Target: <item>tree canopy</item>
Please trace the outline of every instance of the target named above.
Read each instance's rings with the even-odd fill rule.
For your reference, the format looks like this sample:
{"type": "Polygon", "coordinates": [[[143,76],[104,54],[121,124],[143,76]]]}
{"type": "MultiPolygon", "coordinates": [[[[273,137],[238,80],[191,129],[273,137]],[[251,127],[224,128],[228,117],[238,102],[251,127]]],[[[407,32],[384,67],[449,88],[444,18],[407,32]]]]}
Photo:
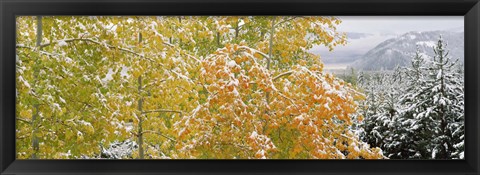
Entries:
{"type": "Polygon", "coordinates": [[[94,157],[102,153],[102,148],[127,140],[135,140],[139,150],[129,155],[133,158],[147,159],[152,158],[316,158],[324,159],[339,158],[362,158],[369,159],[384,158],[379,148],[372,148],[360,139],[352,126],[356,122],[357,100],[364,98],[354,87],[330,74],[324,72],[320,56],[308,52],[314,45],[322,45],[330,49],[346,43],[345,35],[335,29],[342,21],[334,17],[285,16],[279,17],[186,17],[182,16],[160,17],[59,17],[55,16],[25,17],[17,17],[17,157],[50,159],[67,158],[94,157]]]}

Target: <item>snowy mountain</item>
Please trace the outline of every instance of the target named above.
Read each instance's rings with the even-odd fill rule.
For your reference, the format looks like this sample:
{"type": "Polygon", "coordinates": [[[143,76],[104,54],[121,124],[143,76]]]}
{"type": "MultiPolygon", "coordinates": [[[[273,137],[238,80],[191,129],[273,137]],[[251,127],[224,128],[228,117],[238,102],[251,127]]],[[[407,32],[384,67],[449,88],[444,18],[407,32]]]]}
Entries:
{"type": "Polygon", "coordinates": [[[429,59],[428,57],[434,55],[433,48],[441,35],[447,44],[447,48],[450,52],[449,56],[454,59],[459,59],[462,63],[464,59],[464,32],[451,31],[438,31],[416,32],[409,32],[394,38],[389,39],[382,42],[362,56],[362,57],[351,64],[351,67],[362,70],[391,70],[398,66],[408,66],[415,52],[417,45],[422,53],[429,59]]]}

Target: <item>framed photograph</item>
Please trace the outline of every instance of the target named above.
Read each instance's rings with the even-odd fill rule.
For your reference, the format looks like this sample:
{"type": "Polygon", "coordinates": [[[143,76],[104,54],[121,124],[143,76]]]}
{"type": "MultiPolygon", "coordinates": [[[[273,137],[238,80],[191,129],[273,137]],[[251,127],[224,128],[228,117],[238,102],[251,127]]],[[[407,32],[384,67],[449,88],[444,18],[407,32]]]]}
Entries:
{"type": "Polygon", "coordinates": [[[1,20],[0,99],[0,174],[257,174],[479,174],[480,168],[478,104],[479,80],[480,5],[477,0],[457,2],[452,0],[388,1],[227,1],[133,1],[125,0],[103,1],[18,1],[0,1],[1,20]]]}

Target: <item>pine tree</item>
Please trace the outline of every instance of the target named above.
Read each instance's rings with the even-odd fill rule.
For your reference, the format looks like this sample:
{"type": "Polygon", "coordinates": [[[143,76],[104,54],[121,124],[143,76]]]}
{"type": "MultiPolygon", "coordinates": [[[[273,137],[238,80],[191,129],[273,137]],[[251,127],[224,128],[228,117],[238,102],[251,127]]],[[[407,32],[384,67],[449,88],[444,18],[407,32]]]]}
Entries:
{"type": "Polygon", "coordinates": [[[395,72],[391,73],[383,72],[381,73],[373,73],[367,76],[363,74],[359,78],[359,86],[364,89],[364,92],[366,96],[366,100],[361,103],[360,113],[364,116],[364,120],[359,127],[362,128],[362,139],[374,147],[380,147],[384,152],[387,157],[392,158],[403,157],[397,154],[405,148],[401,147],[402,142],[398,142],[399,138],[405,140],[406,136],[402,134],[400,125],[402,119],[399,113],[401,106],[399,106],[398,97],[401,94],[402,84],[400,79],[395,72]]]}
{"type": "Polygon", "coordinates": [[[463,154],[464,112],[464,99],[463,75],[459,74],[454,68],[457,62],[452,62],[452,59],[448,56],[443,39],[441,37],[434,48],[435,55],[431,61],[423,60],[417,53],[416,57],[412,60],[412,68],[405,72],[409,79],[409,86],[406,93],[401,97],[402,103],[406,107],[404,111],[405,126],[412,135],[414,142],[414,146],[413,150],[417,150],[413,158],[427,158],[442,159],[461,158],[463,154]]]}
{"type": "Polygon", "coordinates": [[[464,105],[463,70],[462,66],[458,66],[456,61],[452,61],[445,48],[444,40],[440,38],[434,49],[435,55],[432,60],[427,59],[417,50],[411,61],[411,66],[398,69],[391,73],[383,73],[369,77],[362,74],[359,78],[360,85],[366,94],[366,98],[360,111],[365,116],[365,120],[361,126],[363,130],[362,139],[373,146],[381,147],[387,157],[395,159],[411,158],[416,159],[452,159],[463,158],[464,146],[464,105]]]}

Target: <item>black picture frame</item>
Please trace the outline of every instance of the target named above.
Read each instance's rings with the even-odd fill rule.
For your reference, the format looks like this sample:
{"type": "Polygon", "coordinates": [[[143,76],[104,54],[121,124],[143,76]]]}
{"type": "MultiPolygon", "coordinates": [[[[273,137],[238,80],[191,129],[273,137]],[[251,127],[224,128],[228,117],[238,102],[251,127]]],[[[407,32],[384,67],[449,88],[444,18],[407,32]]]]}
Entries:
{"type": "Polygon", "coordinates": [[[295,0],[201,0],[59,0],[0,0],[0,36],[1,40],[0,51],[1,56],[0,63],[0,175],[15,174],[283,174],[433,174],[437,175],[450,174],[474,175],[480,173],[480,135],[479,104],[480,56],[480,5],[479,0],[295,0]],[[432,16],[453,15],[464,16],[465,22],[465,107],[466,117],[465,122],[466,133],[465,160],[15,160],[15,21],[15,17],[20,15],[381,15],[432,16]]]}

